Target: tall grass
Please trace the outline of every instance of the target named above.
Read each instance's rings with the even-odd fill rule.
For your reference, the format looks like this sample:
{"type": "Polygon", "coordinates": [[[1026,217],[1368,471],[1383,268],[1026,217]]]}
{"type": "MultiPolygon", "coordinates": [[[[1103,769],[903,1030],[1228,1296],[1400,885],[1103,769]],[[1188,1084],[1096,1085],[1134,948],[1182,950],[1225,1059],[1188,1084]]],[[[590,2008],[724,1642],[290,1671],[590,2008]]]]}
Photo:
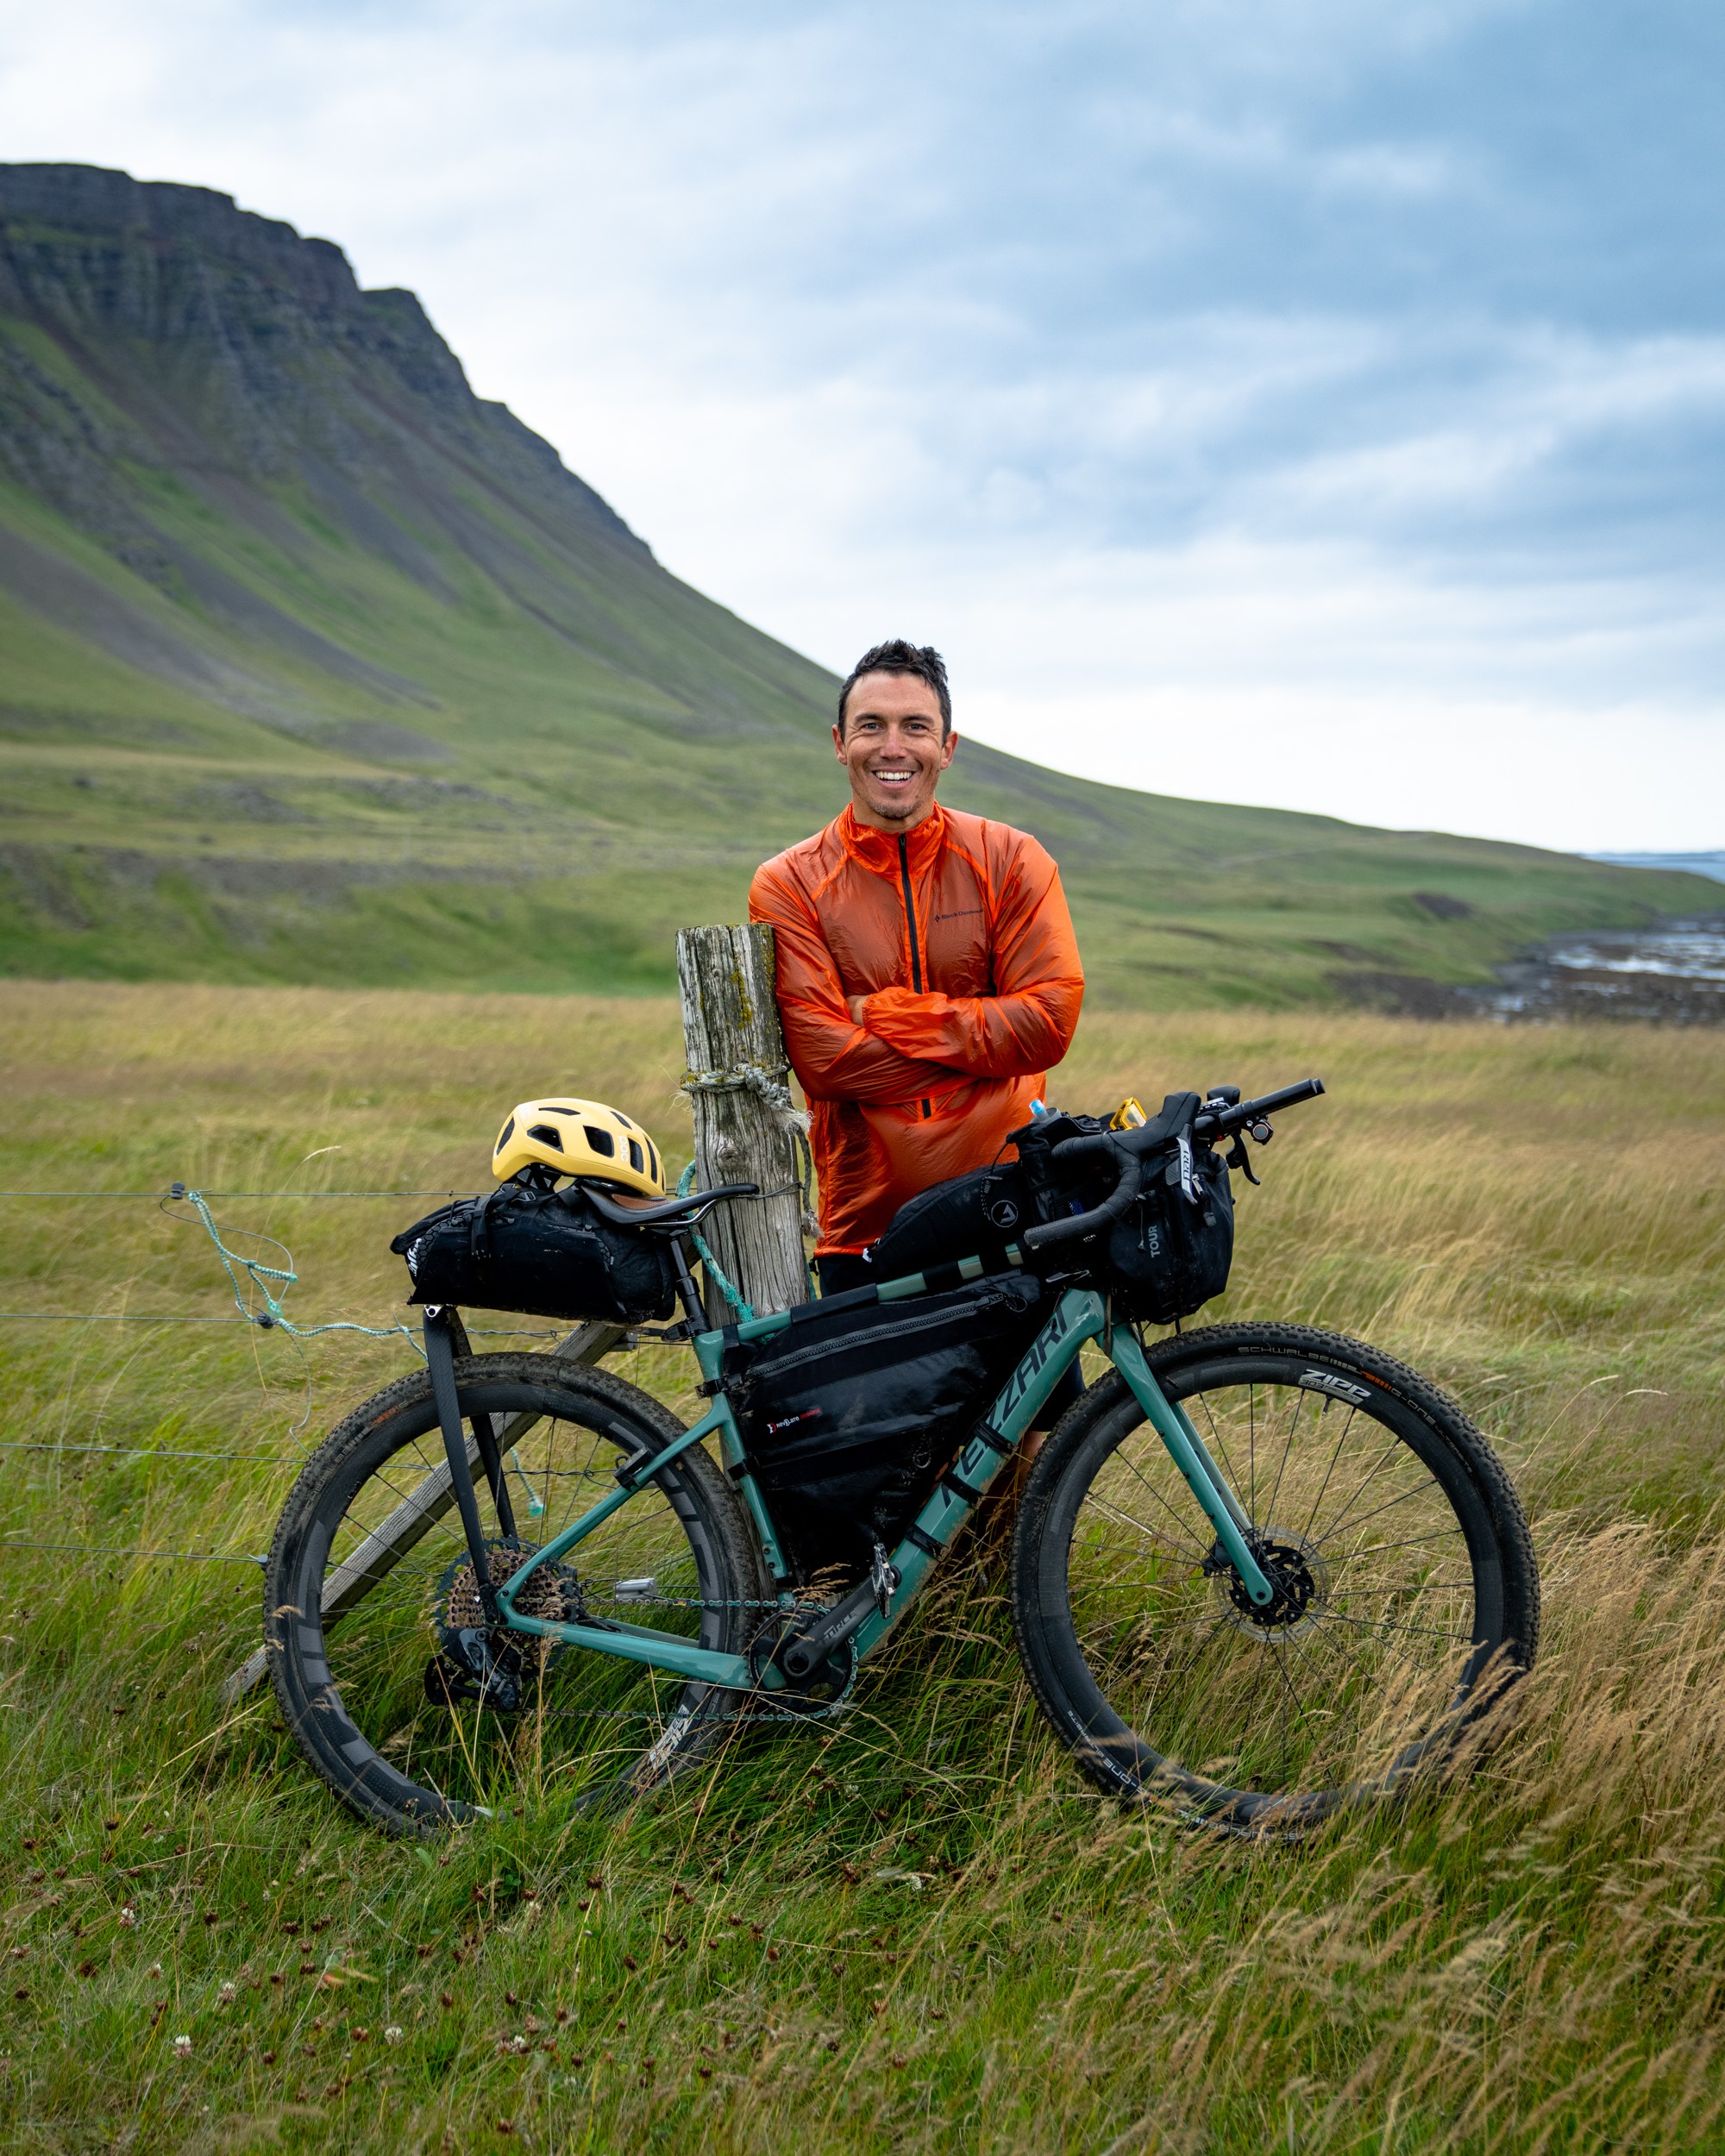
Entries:
{"type": "MultiPolygon", "coordinates": [[[[1225,1077],[1257,1089],[1318,1069],[1332,1097],[1288,1115],[1240,1206],[1240,1260],[1223,1313],[1301,1318],[1370,1337],[1449,1385],[1497,1443],[1534,1514],[1546,1591],[1546,1650],[1496,1745],[1398,1809],[1355,1814],[1302,1850],[1240,1848],[1098,1801],[1044,1733],[1011,1657],[998,1566],[982,1545],[941,1578],[847,1719],[784,1735],[743,1727],[719,1764],[648,1810],[605,1823],[538,1801],[435,1849],[388,1846],[338,1811],[280,1733],[267,1695],[223,1710],[216,1687],[257,1639],[255,1568],[12,1549],[0,1556],[7,1814],[0,2080],[8,2144],[24,2149],[241,2147],[1138,2151],[1709,2148],[1724,2144],[1725,1542],[1719,1515],[1725,1094],[1716,1037],[1497,1030],[1239,1015],[1089,1021],[1053,1092],[1078,1106],[1225,1077]]],[[[4,999],[6,1188],[474,1188],[498,1117],[515,1099],[570,1084],[639,1113],[674,1161],[687,1153],[674,1012],[668,1005],[12,984],[4,999]]],[[[303,1449],[411,1357],[405,1344],[335,1334],[305,1347],[247,1328],[5,1325],[7,1424],[4,1472],[4,1542],[260,1551],[303,1449]]],[[[225,1293],[206,1240],[141,1202],[6,1201],[0,1308],[223,1313],[225,1293]]],[[[223,1219],[284,1236],[304,1275],[289,1309],[385,1324],[403,1314],[387,1239],[418,1204],[292,1199],[219,1203],[223,1219]]],[[[687,1412],[687,1365],[661,1352],[624,1367],[687,1412]]]]}

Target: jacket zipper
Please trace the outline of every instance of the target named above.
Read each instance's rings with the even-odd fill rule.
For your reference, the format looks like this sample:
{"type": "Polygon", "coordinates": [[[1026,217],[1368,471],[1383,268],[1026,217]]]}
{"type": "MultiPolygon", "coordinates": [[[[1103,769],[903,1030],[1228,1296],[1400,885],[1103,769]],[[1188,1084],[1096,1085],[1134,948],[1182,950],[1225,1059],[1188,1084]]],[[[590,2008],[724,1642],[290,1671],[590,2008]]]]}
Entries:
{"type": "MultiPolygon", "coordinates": [[[[923,993],[923,976],[918,939],[917,924],[908,856],[907,837],[900,832],[898,841],[902,890],[910,950],[913,989],[919,994],[923,993]]],[[[924,1119],[932,1118],[932,1101],[925,1097],[919,1104],[924,1119]]]]}

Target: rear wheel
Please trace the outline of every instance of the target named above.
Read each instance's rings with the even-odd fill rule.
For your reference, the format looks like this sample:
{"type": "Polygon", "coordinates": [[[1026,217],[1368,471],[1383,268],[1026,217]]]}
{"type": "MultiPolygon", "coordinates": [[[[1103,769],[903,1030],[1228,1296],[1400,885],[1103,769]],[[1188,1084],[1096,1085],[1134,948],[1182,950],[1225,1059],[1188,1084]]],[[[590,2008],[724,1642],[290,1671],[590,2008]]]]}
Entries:
{"type": "Polygon", "coordinates": [[[1455,1404],[1399,1363],[1344,1338],[1295,1326],[1237,1324],[1162,1340],[1148,1355],[1160,1387],[1187,1413],[1251,1521],[1254,1554],[1278,1591],[1268,1610],[1255,1608],[1182,1477],[1119,1373],[1110,1373],[1061,1423],[1029,1476],[1014,1542],[1012,1594],[1019,1648],[1039,1702],[1091,1778],[1120,1795],[1170,1796],[1186,1810],[1238,1830],[1298,1832],[1318,1823],[1351,1797],[1392,1789],[1445,1752],[1503,1683],[1533,1662],[1540,1628],[1537,1571],[1521,1506],[1488,1443],[1455,1404]]]}
{"type": "MultiPolygon", "coordinates": [[[[483,1626],[473,1565],[449,1489],[444,1445],[427,1373],[405,1379],[349,1416],[307,1463],[284,1509],[266,1573],[265,1632],[273,1681],[286,1720],[312,1765],[350,1807],[394,1832],[421,1832],[506,1802],[519,1790],[630,1797],[664,1782],[718,1744],[738,1708],[738,1695],[588,1651],[496,1633],[515,1658],[517,1705],[501,1712],[496,1695],[467,1683],[448,1649],[458,1630],[483,1626]]],[[[543,1568],[523,1589],[523,1614],[652,1626],[722,1651],[742,1652],[764,1592],[755,1541],[737,1500],[712,1460],[699,1446],[683,1454],[555,1566],[543,1568]]],[[[480,1468],[474,1476],[493,1581],[500,1582],[611,1490],[619,1457],[663,1450],[683,1427],[650,1397],[608,1373],[536,1355],[505,1354],[459,1360],[455,1373],[463,1418],[488,1417],[501,1439],[512,1532],[480,1468]]]]}

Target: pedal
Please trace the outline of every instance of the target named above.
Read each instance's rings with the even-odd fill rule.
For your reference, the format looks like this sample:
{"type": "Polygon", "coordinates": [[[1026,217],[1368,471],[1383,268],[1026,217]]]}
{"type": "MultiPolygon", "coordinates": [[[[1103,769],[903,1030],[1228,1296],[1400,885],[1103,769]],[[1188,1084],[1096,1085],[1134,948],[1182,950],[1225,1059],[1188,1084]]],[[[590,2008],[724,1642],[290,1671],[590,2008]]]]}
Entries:
{"type": "Polygon", "coordinates": [[[883,1620],[890,1614],[892,1597],[901,1583],[901,1573],[891,1563],[882,1545],[877,1539],[874,1541],[869,1575],[869,1585],[873,1591],[876,1610],[883,1620]]]}

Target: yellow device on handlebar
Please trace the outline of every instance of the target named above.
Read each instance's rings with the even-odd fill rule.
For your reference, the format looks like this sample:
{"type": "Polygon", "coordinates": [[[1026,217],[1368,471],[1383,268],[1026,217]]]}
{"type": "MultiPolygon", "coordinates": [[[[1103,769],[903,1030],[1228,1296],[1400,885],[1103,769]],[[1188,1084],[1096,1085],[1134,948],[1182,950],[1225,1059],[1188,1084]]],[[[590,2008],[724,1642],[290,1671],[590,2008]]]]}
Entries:
{"type": "Polygon", "coordinates": [[[1149,1119],[1137,1098],[1129,1096],[1118,1106],[1110,1120],[1109,1128],[1116,1131],[1143,1127],[1149,1119]]]}

